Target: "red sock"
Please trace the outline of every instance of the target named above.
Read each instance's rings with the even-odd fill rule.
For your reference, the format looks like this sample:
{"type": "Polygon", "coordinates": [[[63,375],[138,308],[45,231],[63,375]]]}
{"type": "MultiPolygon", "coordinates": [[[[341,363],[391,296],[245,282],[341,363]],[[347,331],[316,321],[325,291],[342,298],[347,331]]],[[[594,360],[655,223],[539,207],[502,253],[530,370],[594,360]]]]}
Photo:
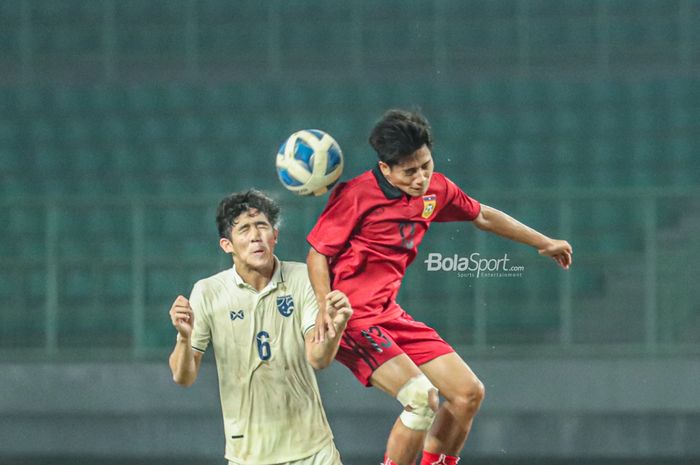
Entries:
{"type": "Polygon", "coordinates": [[[384,460],[381,465],[398,465],[390,459],[385,454],[384,459],[384,460]]]}
{"type": "Polygon", "coordinates": [[[423,451],[422,461],[421,459],[420,465],[457,465],[460,459],[459,457],[450,456],[443,454],[439,454],[431,453],[427,451],[423,451]]]}

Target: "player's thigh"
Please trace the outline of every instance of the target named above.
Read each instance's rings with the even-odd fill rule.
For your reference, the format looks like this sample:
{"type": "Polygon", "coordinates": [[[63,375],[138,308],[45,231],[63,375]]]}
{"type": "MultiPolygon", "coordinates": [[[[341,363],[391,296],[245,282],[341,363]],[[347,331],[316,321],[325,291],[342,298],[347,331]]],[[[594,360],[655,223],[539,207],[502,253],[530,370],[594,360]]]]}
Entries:
{"type": "Polygon", "coordinates": [[[378,367],[372,374],[370,378],[371,384],[392,396],[395,397],[407,381],[421,374],[421,370],[405,353],[395,356],[378,367]]]}
{"type": "Polygon", "coordinates": [[[449,400],[451,400],[470,392],[483,392],[483,386],[478,378],[462,358],[457,353],[453,352],[436,358],[424,364],[420,365],[420,369],[437,388],[442,396],[449,400]]]}

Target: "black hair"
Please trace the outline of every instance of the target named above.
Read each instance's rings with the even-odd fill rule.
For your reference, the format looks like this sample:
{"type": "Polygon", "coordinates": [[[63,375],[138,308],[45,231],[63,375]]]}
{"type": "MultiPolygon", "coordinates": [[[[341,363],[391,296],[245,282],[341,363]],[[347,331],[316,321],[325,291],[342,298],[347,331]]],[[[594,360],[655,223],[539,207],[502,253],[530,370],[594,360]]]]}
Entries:
{"type": "Polygon", "coordinates": [[[273,227],[277,227],[279,217],[280,209],[277,203],[271,198],[259,190],[253,189],[249,189],[248,191],[231,194],[220,201],[217,210],[216,220],[219,236],[222,238],[230,239],[231,230],[237,219],[241,214],[250,210],[254,209],[264,214],[273,227]]]}
{"type": "Polygon", "coordinates": [[[417,111],[409,111],[397,109],[393,109],[386,112],[375,125],[369,137],[369,143],[376,151],[379,159],[388,165],[393,166],[400,163],[402,159],[413,154],[424,145],[432,149],[432,137],[431,128],[426,118],[417,111]]]}

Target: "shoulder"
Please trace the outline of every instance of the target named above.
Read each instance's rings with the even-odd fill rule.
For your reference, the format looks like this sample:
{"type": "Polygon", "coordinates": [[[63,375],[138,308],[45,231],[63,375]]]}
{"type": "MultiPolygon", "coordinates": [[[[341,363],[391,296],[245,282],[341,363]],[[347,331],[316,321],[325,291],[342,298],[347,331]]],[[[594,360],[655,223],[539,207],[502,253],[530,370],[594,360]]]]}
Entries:
{"type": "Polygon", "coordinates": [[[431,181],[431,188],[438,193],[447,194],[445,195],[453,196],[455,192],[456,192],[462,189],[453,181],[444,174],[439,172],[434,172],[431,181]]]}
{"type": "Polygon", "coordinates": [[[367,171],[347,181],[338,184],[331,192],[331,198],[335,199],[339,198],[352,199],[361,199],[370,192],[379,189],[371,171],[367,171]]]}
{"type": "Polygon", "coordinates": [[[305,285],[310,282],[308,275],[307,266],[305,263],[290,261],[280,261],[282,279],[288,283],[294,285],[298,284],[301,285],[305,285]]]}
{"type": "Polygon", "coordinates": [[[230,269],[224,270],[216,274],[198,281],[194,285],[193,290],[193,294],[198,294],[204,298],[210,297],[224,290],[234,282],[233,270],[231,267],[230,269]]]}
{"type": "Polygon", "coordinates": [[[438,172],[434,172],[431,179],[431,187],[444,188],[447,184],[449,180],[443,173],[438,172]]]}

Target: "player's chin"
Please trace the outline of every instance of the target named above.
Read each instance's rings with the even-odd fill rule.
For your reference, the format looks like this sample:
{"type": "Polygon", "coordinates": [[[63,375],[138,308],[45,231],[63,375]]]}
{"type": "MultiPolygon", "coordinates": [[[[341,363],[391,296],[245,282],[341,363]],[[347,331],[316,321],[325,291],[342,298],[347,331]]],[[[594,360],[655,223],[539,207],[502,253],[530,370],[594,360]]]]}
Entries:
{"type": "Polygon", "coordinates": [[[412,197],[419,197],[423,195],[427,192],[427,185],[426,187],[416,188],[408,188],[406,191],[407,194],[412,197]]]}

